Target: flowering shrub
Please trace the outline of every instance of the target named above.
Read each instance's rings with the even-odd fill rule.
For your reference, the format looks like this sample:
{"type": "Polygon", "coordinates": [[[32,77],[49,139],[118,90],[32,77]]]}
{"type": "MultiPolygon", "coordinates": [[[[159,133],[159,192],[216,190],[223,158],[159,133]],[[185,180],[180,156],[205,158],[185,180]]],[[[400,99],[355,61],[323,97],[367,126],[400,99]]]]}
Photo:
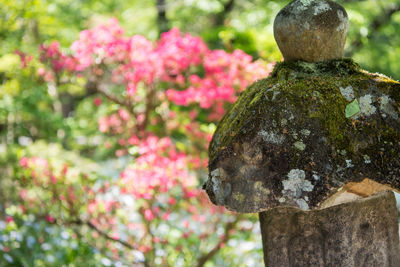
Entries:
{"type": "MultiPolygon", "coordinates": [[[[248,218],[227,212],[222,208],[212,206],[200,187],[206,173],[207,157],[207,148],[217,121],[221,118],[229,104],[235,101],[237,95],[255,80],[267,76],[271,66],[258,61],[253,63],[252,57],[239,50],[229,53],[222,50],[210,50],[201,38],[182,33],[177,29],[164,33],[159,41],[152,42],[139,35],[127,37],[116,20],[112,19],[103,25],[81,32],[79,39],[72,44],[69,53],[63,52],[57,42],[40,46],[40,66],[36,72],[48,86],[56,90],[67,84],[78,86],[77,80],[84,79],[85,90],[96,94],[90,103],[96,112],[93,116],[98,122],[98,135],[102,141],[91,150],[102,149],[113,152],[115,158],[128,158],[128,163],[117,177],[102,177],[97,171],[85,171],[67,161],[61,164],[52,159],[29,155],[20,158],[20,165],[16,173],[19,178],[21,207],[21,214],[33,214],[49,223],[79,228],[89,242],[100,249],[106,249],[114,260],[123,258],[126,262],[141,262],[148,266],[160,265],[165,266],[193,265],[202,266],[220,251],[227,249],[226,244],[236,236],[236,227],[253,228],[252,224],[248,225],[248,218]]],[[[233,262],[228,257],[225,262],[233,262]]]]}

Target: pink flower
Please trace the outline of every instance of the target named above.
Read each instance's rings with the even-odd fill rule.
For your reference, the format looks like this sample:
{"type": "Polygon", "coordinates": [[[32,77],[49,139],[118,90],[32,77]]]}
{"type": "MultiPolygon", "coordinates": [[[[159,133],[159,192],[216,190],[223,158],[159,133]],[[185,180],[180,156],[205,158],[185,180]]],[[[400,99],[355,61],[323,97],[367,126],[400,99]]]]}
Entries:
{"type": "Polygon", "coordinates": [[[188,198],[196,197],[198,194],[197,190],[188,190],[185,192],[185,196],[188,198]]]}
{"type": "Polygon", "coordinates": [[[44,79],[46,82],[50,82],[54,81],[54,77],[52,73],[50,72],[46,72],[44,75],[44,79]]]}
{"type": "Polygon", "coordinates": [[[150,209],[146,209],[144,212],[145,219],[148,221],[150,221],[154,219],[154,216],[151,210],[150,209]]]}
{"type": "Polygon", "coordinates": [[[120,238],[120,234],[117,232],[115,232],[111,234],[111,237],[115,240],[119,240],[120,238]]]}
{"type": "Polygon", "coordinates": [[[6,216],[6,222],[9,223],[14,222],[14,219],[10,216],[6,216]]]}
{"type": "Polygon", "coordinates": [[[46,215],[45,218],[46,221],[50,223],[54,223],[55,221],[54,217],[53,217],[50,215],[46,215]]]}
{"type": "Polygon", "coordinates": [[[124,109],[120,109],[119,108],[118,113],[121,119],[125,121],[129,120],[130,116],[129,112],[124,109]]]}
{"type": "Polygon", "coordinates": [[[38,68],[38,71],[37,72],[39,76],[44,76],[46,72],[47,71],[43,68],[42,67],[38,68]]]}
{"type": "Polygon", "coordinates": [[[138,145],[139,143],[139,138],[138,140],[137,136],[132,136],[128,139],[128,143],[131,145],[138,145]]]}
{"type": "Polygon", "coordinates": [[[53,175],[51,175],[50,180],[53,185],[56,184],[56,177],[53,175]]]}
{"type": "Polygon", "coordinates": [[[22,157],[20,158],[20,162],[19,162],[21,167],[26,168],[28,168],[28,158],[24,157],[22,157]]]}
{"type": "Polygon", "coordinates": [[[96,97],[93,101],[94,105],[96,106],[100,106],[102,102],[102,100],[100,98],[96,97]]]}
{"type": "Polygon", "coordinates": [[[172,197],[170,197],[168,201],[168,204],[171,205],[175,205],[176,203],[176,199],[172,197]]]}
{"type": "Polygon", "coordinates": [[[92,202],[88,204],[87,208],[89,213],[93,214],[96,210],[97,207],[96,202],[92,202]]]}
{"type": "Polygon", "coordinates": [[[27,190],[25,189],[21,189],[19,192],[19,196],[20,196],[22,200],[26,201],[27,199],[27,190]]]}
{"type": "Polygon", "coordinates": [[[31,56],[32,55],[28,56],[24,53],[18,50],[16,50],[15,53],[16,54],[20,56],[21,64],[21,68],[23,68],[23,69],[27,67],[27,64],[31,61],[33,57],[31,56]]]}
{"type": "Polygon", "coordinates": [[[167,212],[162,215],[162,220],[167,221],[169,217],[170,213],[167,212]]]}

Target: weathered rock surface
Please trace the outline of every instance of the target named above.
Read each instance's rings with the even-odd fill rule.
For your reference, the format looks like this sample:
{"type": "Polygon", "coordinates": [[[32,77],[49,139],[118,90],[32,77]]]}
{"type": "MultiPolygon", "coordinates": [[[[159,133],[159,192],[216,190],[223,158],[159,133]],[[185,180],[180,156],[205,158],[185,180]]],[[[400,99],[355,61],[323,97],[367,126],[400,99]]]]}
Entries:
{"type": "Polygon", "coordinates": [[[261,212],[277,206],[290,206],[311,209],[316,207],[343,185],[352,181],[357,182],[367,177],[382,184],[387,184],[393,188],[400,189],[400,83],[382,75],[369,73],[360,69],[353,61],[345,59],[318,63],[294,62],[277,64],[271,76],[255,83],[242,93],[236,102],[220,123],[215,133],[209,148],[209,178],[204,187],[213,203],[238,212],[261,212]]]}
{"type": "Polygon", "coordinates": [[[320,210],[304,211],[290,207],[281,207],[260,213],[260,224],[262,229],[265,266],[295,267],[312,266],[335,266],[358,267],[362,266],[381,267],[400,267],[400,260],[398,234],[396,202],[392,192],[386,191],[365,199],[359,200],[320,210]]]}
{"type": "Polygon", "coordinates": [[[342,58],[344,46],[346,41],[349,21],[345,9],[337,3],[326,0],[297,0],[292,2],[281,10],[275,18],[274,27],[274,35],[277,43],[286,61],[301,60],[309,62],[316,62],[342,58]]]}

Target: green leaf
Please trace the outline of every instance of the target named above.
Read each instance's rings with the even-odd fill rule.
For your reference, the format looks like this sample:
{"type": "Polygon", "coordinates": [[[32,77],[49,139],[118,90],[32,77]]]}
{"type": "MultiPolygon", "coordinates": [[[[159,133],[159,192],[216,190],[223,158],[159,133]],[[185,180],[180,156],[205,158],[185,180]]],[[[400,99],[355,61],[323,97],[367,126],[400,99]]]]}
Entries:
{"type": "Polygon", "coordinates": [[[357,99],[356,99],[350,103],[346,106],[345,113],[346,118],[349,118],[357,114],[360,110],[359,104],[357,99]]]}

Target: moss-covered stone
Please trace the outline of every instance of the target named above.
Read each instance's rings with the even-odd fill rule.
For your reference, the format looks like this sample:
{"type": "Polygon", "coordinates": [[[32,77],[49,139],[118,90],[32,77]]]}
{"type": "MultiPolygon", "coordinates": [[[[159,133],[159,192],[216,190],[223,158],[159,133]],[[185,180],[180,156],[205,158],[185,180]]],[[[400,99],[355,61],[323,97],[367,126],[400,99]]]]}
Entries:
{"type": "Polygon", "coordinates": [[[209,165],[210,175],[205,187],[212,201],[216,204],[225,206],[229,209],[241,212],[257,212],[281,205],[297,206],[304,209],[316,207],[324,199],[345,183],[351,181],[358,181],[366,177],[391,186],[400,189],[400,114],[399,110],[400,96],[400,83],[378,74],[372,74],[362,70],[351,60],[347,59],[318,63],[294,62],[277,64],[270,77],[256,82],[241,94],[237,101],[221,121],[215,133],[209,149],[209,165]]]}

